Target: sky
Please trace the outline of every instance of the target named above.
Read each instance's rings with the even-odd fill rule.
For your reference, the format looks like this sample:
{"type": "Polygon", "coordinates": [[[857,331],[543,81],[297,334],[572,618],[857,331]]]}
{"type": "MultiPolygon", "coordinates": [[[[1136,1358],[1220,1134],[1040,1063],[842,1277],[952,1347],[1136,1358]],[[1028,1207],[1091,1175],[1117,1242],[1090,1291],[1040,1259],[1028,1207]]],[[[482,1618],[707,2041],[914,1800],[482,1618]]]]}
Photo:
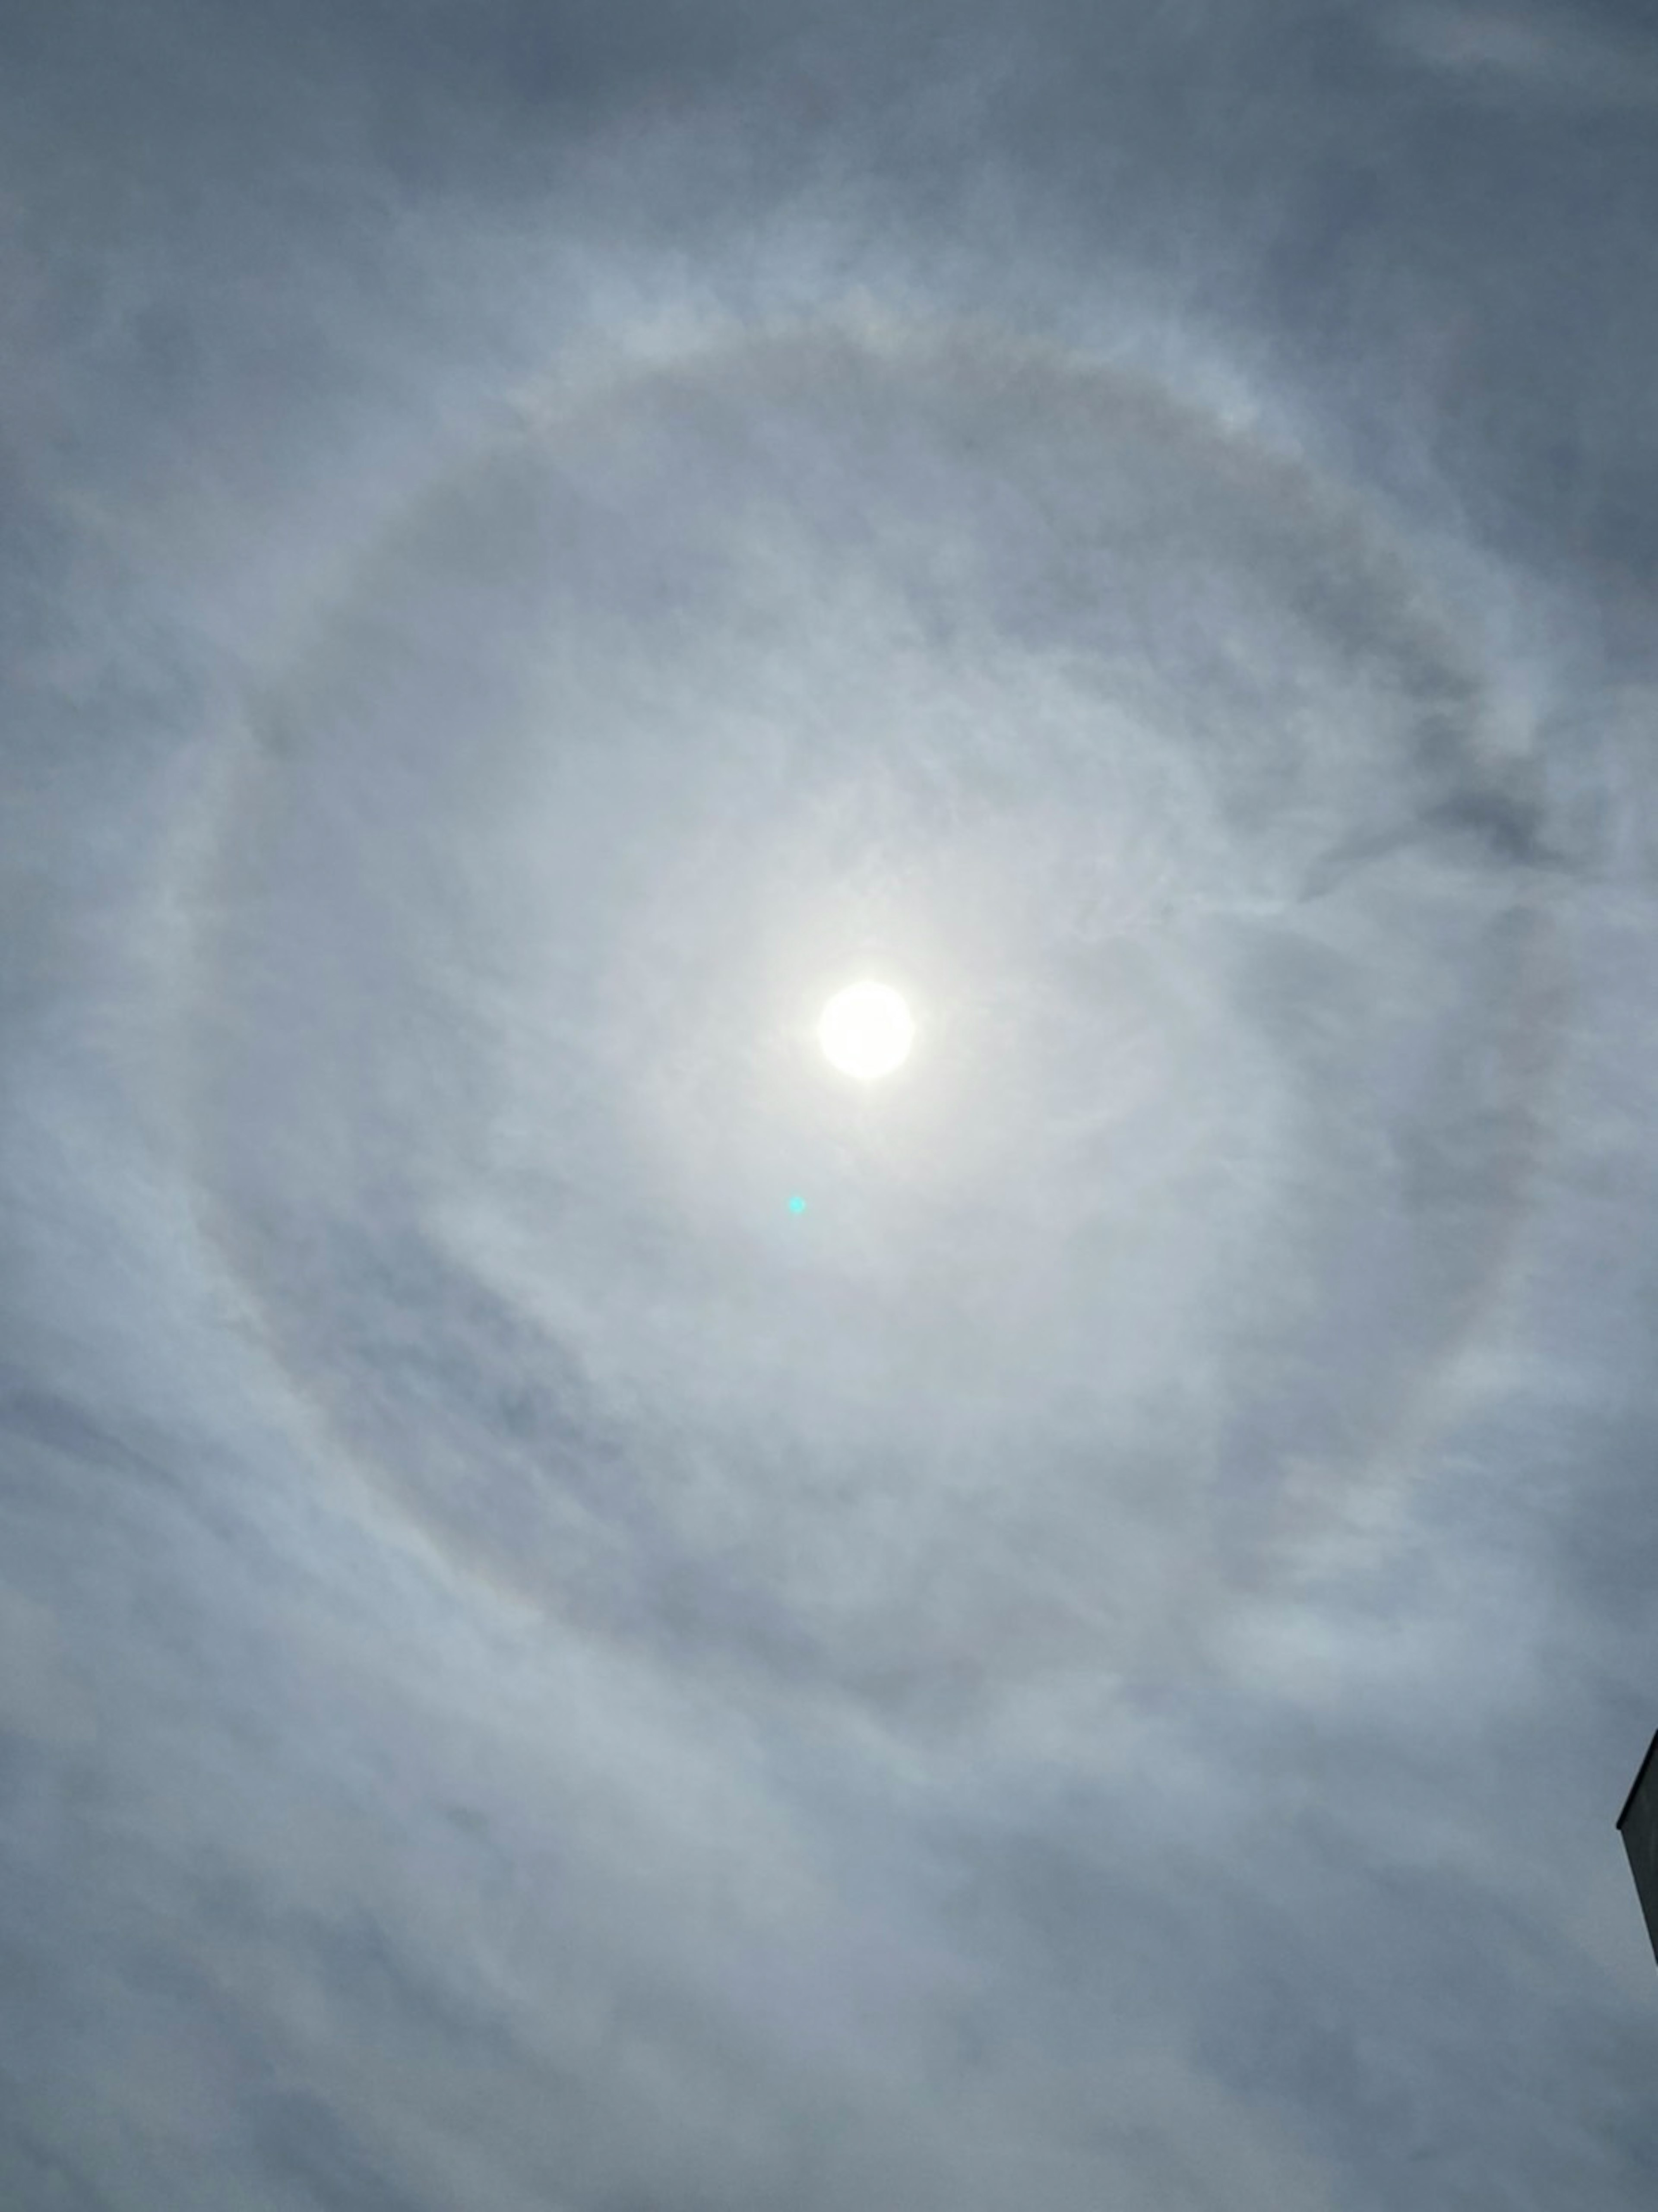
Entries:
{"type": "Polygon", "coordinates": [[[1658,34],[1645,8],[1418,0],[16,0],[0,15],[0,2203],[47,2212],[1637,2212],[1658,2178],[1658,1981],[1615,1826],[1658,1702],[1658,34]],[[816,1048],[828,995],[865,977],[903,993],[915,1048],[884,1083],[849,1082],[816,1048]]]}

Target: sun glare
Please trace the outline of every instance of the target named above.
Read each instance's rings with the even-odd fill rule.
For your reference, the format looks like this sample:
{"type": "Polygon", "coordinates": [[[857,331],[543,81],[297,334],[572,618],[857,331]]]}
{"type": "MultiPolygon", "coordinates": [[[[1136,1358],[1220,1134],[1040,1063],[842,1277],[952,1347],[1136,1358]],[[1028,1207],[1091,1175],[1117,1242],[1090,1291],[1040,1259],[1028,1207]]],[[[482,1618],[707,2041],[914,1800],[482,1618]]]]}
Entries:
{"type": "Polygon", "coordinates": [[[915,1027],[906,1002],[896,989],[866,980],[852,985],[834,994],[825,1006],[818,1024],[818,1038],[827,1059],[839,1070],[859,1081],[870,1081],[890,1074],[908,1057],[915,1027]]]}

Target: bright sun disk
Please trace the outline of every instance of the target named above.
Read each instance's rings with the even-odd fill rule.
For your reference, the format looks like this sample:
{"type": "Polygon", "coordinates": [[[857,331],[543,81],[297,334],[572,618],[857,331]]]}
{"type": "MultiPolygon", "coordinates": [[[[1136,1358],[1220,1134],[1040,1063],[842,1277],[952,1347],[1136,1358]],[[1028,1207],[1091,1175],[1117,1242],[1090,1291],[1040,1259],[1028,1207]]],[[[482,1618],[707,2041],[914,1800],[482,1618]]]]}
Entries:
{"type": "Polygon", "coordinates": [[[872,1080],[891,1073],[908,1056],[915,1027],[906,1002],[899,993],[885,985],[866,980],[847,987],[829,998],[820,1018],[817,1035],[825,1055],[836,1068],[858,1080],[872,1080]]]}

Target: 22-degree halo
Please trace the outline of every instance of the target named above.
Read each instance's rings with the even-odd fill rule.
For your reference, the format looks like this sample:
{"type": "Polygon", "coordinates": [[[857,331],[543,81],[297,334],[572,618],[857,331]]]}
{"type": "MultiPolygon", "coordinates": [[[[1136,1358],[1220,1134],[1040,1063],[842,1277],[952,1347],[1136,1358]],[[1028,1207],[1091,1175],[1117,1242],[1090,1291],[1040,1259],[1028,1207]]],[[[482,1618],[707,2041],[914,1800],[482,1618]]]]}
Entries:
{"type": "MultiPolygon", "coordinates": [[[[1148,939],[1146,1015],[1169,1110],[1110,1121],[1097,1109],[1100,994],[1134,974],[1078,958],[1140,914],[1205,916],[1301,885],[1382,802],[1415,818],[1445,745],[1476,775],[1488,674],[1409,556],[1312,471],[1112,368],[986,331],[892,342],[829,326],[604,376],[411,498],[254,706],[215,840],[181,848],[202,870],[186,1041],[200,1204],[293,1389],[381,1502],[461,1570],[559,1622],[653,1651],[659,1563],[719,1560],[745,1601],[663,1620],[659,1648],[686,1667],[773,1650],[770,1607],[801,1607],[804,1694],[831,1684],[872,1711],[987,1711],[1054,1666],[1175,1662],[1190,1642],[1161,1593],[1189,1568],[1189,1516],[1210,1511],[1207,1391],[1191,1393],[1189,1342],[1161,1313],[1251,1311],[1237,1342],[1218,1332],[1213,1403],[1325,1324],[1270,1285],[1313,1161],[1278,1139],[1285,1114],[1336,1175],[1376,1050],[1434,1030],[1445,944],[1429,924],[1398,940],[1424,988],[1380,997],[1364,984],[1361,940],[1332,973],[1331,1026],[1262,1023],[1251,963],[1212,965],[1180,927],[1148,939]],[[753,1121],[708,1111],[705,983],[730,976],[748,1008],[794,997],[768,961],[733,973],[731,932],[794,962],[841,931],[902,939],[917,925],[974,973],[982,947],[999,988],[1047,978],[1039,1066],[929,1100],[902,1154],[945,1200],[885,1241],[817,1232],[775,1243],[802,1331],[824,1291],[847,1359],[751,1358],[735,1392],[704,1389],[709,1269],[757,1344],[779,1302],[767,1243],[729,1235],[756,1187],[753,1121]],[[1142,1407],[1164,1392],[1193,1422],[1170,1433],[1167,1575],[1123,1549],[1060,1542],[1068,1487],[1030,1506],[1075,1601],[1031,1609],[985,1669],[977,1550],[869,1546],[849,1613],[842,1565],[846,1500],[884,1498],[882,1455],[846,1441],[915,1436],[914,1527],[955,1525],[955,1468],[979,1452],[1070,1451],[1078,1405],[1140,1450],[1142,1407]],[[565,1431],[556,1378],[512,1425],[489,1419],[526,1371],[586,1376],[621,1308],[660,1298],[661,1328],[593,1368],[593,1435],[671,1437],[744,1474],[753,1565],[734,1565],[726,1513],[630,1448],[602,1520],[614,1572],[570,1534],[590,1509],[550,1477],[545,1436],[565,1431]],[[429,933],[402,926],[440,827],[455,858],[489,859],[454,880],[490,959],[489,1081],[459,1086],[441,1155],[470,1230],[433,1241],[419,1173],[368,1184],[367,1163],[428,1142],[471,988],[465,961],[434,991],[429,933]],[[407,743],[410,674],[489,702],[473,747],[407,743]],[[482,542],[533,553],[551,592],[482,592],[464,637],[451,617],[482,542]],[[1298,686],[1243,685],[1206,641],[1240,591],[1239,625],[1298,686]],[[447,1378],[441,1422],[384,1383],[378,1348],[411,1342],[447,1378]],[[1027,1289],[1053,1283],[1079,1316],[1097,1298],[1131,1349],[1102,1379],[1095,1328],[1050,1330],[1027,1289]],[[547,1021],[549,944],[568,943],[571,971],[652,983],[573,1001],[570,1029],[547,1021]],[[617,517],[676,587],[617,596],[617,517]],[[586,869],[598,820],[638,843],[644,871],[586,869]],[[712,422],[739,476],[684,467],[685,429],[712,422]],[[392,757],[410,769],[396,806],[341,804],[392,757]],[[926,1324],[932,1388],[890,1349],[910,1321],[926,1324]],[[684,590],[719,581],[703,623],[663,623],[684,590]],[[843,481],[893,526],[846,534],[843,481]],[[1289,767],[1317,805],[1257,809],[1289,767]],[[1127,894],[1101,902],[1105,849],[1133,859],[1127,894]],[[857,619],[824,623],[823,578],[845,578],[857,619]],[[1386,682],[1353,686],[1356,637],[1372,639],[1386,682]],[[872,425],[888,453],[932,457],[915,469],[867,470],[872,425]],[[784,563],[767,519],[786,508],[803,534],[784,563]],[[940,716],[889,714],[888,701],[936,693],[940,716]],[[550,702],[568,698],[573,738],[550,744],[550,702]],[[619,678],[641,657],[660,676],[647,699],[619,678]],[[338,820],[345,848],[320,866],[315,829],[338,820]],[[578,1147],[589,1170],[537,1202],[578,1147]],[[954,532],[972,558],[940,568],[935,549],[954,532]],[[1135,1268],[1156,1265],[1158,1298],[1134,1297],[1135,1268]],[[1032,630],[1034,576],[1058,594],[1032,630]],[[790,1455],[804,1480],[773,1480],[771,1452],[790,1455]],[[996,1391],[953,1387],[989,1360],[996,1391]],[[315,1163],[348,1164],[337,1197],[315,1163]],[[568,457],[594,453],[593,492],[568,457]]],[[[1355,1188],[1353,1222],[1394,1221],[1413,1322],[1355,1366],[1331,1401],[1327,1483],[1260,1495],[1283,1574],[1361,1498],[1401,1506],[1426,1459],[1391,1442],[1436,1419],[1440,1379],[1501,1285],[1529,1187],[1534,1008],[1554,999],[1552,922],[1491,938],[1473,901],[1455,1015],[1492,1054],[1435,1056],[1377,1115],[1443,1117],[1467,1067],[1503,1066],[1503,1113],[1453,1255],[1355,1188]]],[[[1395,927],[1385,872],[1352,887],[1368,925],[1395,927]]],[[[822,1079],[882,1109],[913,1087],[841,1075],[822,1079]]],[[[815,994],[795,1042],[814,1060],[815,994]]],[[[929,1060],[938,1008],[916,1006],[929,1060]]]]}
{"type": "Polygon", "coordinates": [[[826,1058],[841,1072],[859,1081],[873,1081],[895,1071],[908,1057],[914,1040],[914,1023],[904,999],[890,986],[865,980],[839,991],[826,1003],[817,1031],[826,1058]]]}

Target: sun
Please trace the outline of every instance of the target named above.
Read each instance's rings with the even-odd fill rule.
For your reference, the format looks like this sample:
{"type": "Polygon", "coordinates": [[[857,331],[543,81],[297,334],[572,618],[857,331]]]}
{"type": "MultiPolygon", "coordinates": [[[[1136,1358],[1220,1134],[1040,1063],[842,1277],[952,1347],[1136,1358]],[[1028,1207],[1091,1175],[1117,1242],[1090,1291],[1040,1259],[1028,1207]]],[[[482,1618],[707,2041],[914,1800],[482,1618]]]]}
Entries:
{"type": "Polygon", "coordinates": [[[871,1081],[888,1075],[902,1065],[909,1054],[914,1036],[914,1023],[903,997],[890,986],[864,980],[834,994],[826,1005],[818,1023],[817,1036],[825,1055],[834,1066],[856,1080],[871,1081]]]}

